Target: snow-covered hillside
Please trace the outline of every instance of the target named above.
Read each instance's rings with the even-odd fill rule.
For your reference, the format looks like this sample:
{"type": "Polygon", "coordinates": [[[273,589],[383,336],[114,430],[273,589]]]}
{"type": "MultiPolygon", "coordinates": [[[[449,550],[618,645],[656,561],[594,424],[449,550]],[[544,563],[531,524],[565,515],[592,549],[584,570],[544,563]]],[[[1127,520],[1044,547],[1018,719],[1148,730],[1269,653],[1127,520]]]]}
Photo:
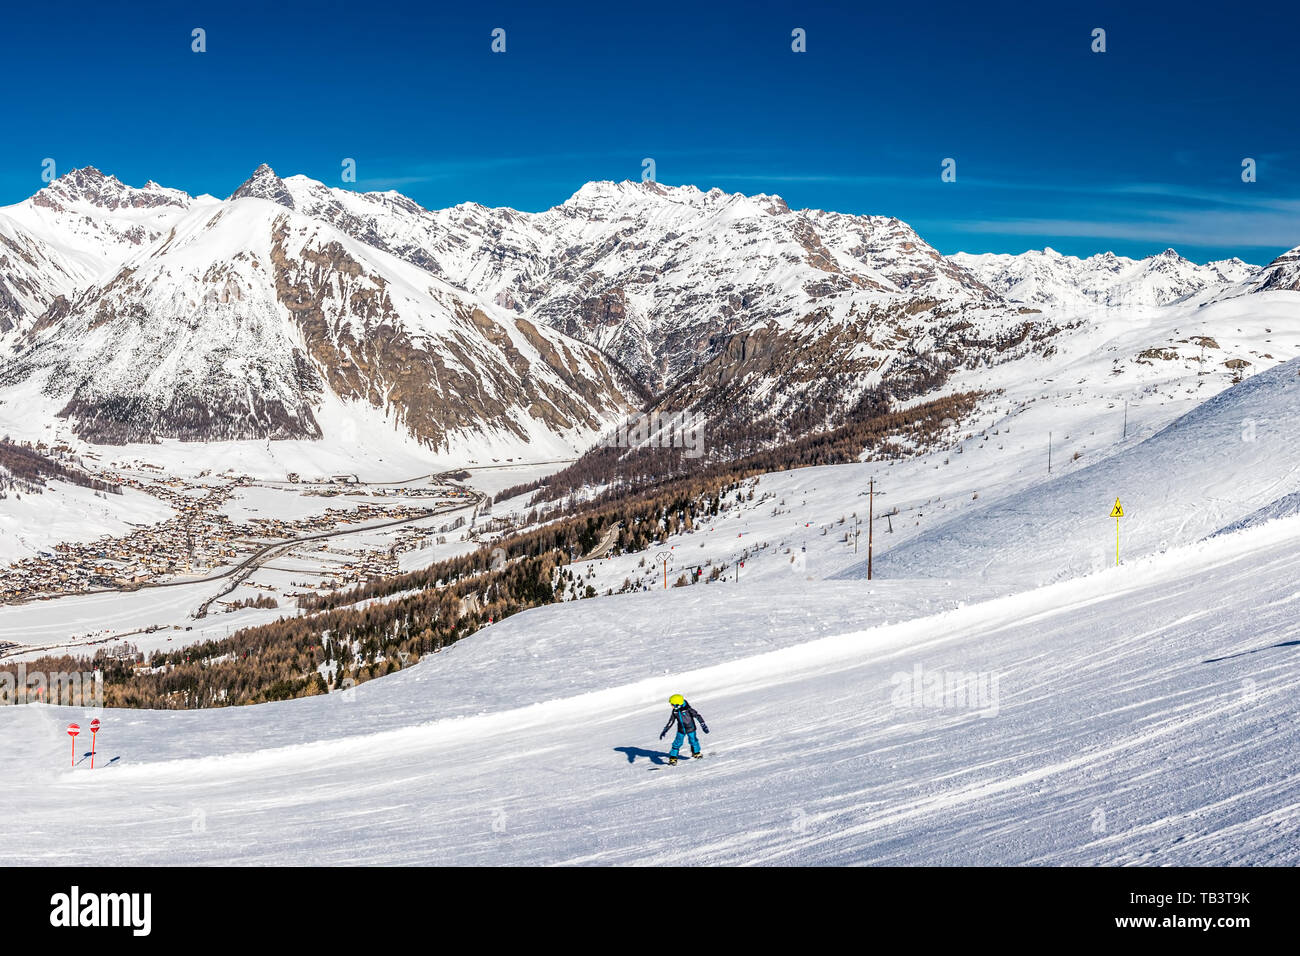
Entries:
{"type": "Polygon", "coordinates": [[[1293,450],[1300,445],[1300,359],[1265,370],[1183,415],[1151,437],[1098,462],[1064,474],[1016,496],[943,524],[884,556],[880,573],[903,577],[935,575],[982,576],[1012,580],[1050,580],[1079,575],[1115,562],[1116,555],[1105,541],[1115,522],[1108,517],[1114,498],[1121,499],[1126,516],[1119,521],[1119,554],[1143,554],[1209,534],[1300,490],[1300,458],[1293,450]]]}
{"type": "Polygon", "coordinates": [[[1296,864],[1300,760],[1291,742],[1300,677],[1292,662],[1294,581],[1300,572],[1300,525],[1293,519],[1073,581],[887,625],[864,583],[840,634],[763,653],[749,650],[764,611],[781,611],[782,597],[768,587],[705,600],[705,589],[599,601],[518,616],[404,673],[340,694],[252,708],[201,713],[105,712],[96,770],[70,768],[61,723],[82,714],[30,705],[0,712],[0,786],[12,831],[0,854],[9,865],[52,862],[64,852],[47,835],[67,819],[95,818],[80,838],[83,851],[128,863],[593,863],[1296,864]],[[705,760],[668,768],[658,734],[674,692],[684,692],[709,722],[705,760]],[[959,680],[979,693],[958,699],[959,680]],[[946,700],[930,681],[950,681],[946,700]],[[616,622],[602,605],[621,604],[616,622]]]}
{"type": "MultiPolygon", "coordinates": [[[[661,590],[659,567],[629,554],[575,565],[603,593],[627,576],[650,589],[548,606],[509,618],[407,669],[343,693],[254,707],[200,712],[105,711],[96,768],[69,768],[63,724],[85,712],[36,706],[0,708],[0,792],[16,833],[0,850],[5,863],[41,863],[61,852],[43,837],[60,821],[95,813],[85,850],[129,863],[595,863],[1296,864],[1300,757],[1292,743],[1300,675],[1294,665],[1300,516],[1284,516],[1297,491],[1294,426],[1300,358],[1230,384],[1222,371],[1198,377],[1192,354],[1144,364],[1131,349],[1157,330],[1114,326],[1077,353],[1045,357],[1039,379],[1009,385],[983,433],[959,438],[959,447],[896,463],[868,462],[763,476],[713,524],[665,540],[673,580],[692,563],[726,564],[721,581],[661,590]],[[708,720],[704,760],[668,767],[658,735],[674,692],[684,693],[708,720]],[[877,478],[876,580],[864,581],[849,532],[865,514],[867,477],[877,478]],[[1040,473],[1038,439],[1050,424],[1087,452],[1040,473]],[[1119,421],[1101,389],[1136,393],[1129,439],[1099,433],[1119,421]],[[1117,493],[1127,505],[1123,565],[1106,560],[1115,521],[1104,516],[1117,493]],[[1240,517],[1245,530],[1212,534],[1240,517]]],[[[1274,332],[1291,311],[1287,293],[1252,300],[1209,305],[1221,322],[1242,322],[1240,348],[1274,332]]]]}
{"type": "MultiPolygon", "coordinates": [[[[1273,500],[1296,480],[1287,440],[1295,428],[1284,418],[1292,400],[1287,369],[1300,360],[1300,295],[1269,293],[1132,313],[1116,310],[1092,318],[1056,342],[1051,354],[955,374],[948,386],[955,390],[980,389],[989,393],[968,421],[950,428],[941,449],[916,458],[804,469],[763,477],[748,499],[669,547],[672,581],[692,565],[725,567],[729,580],[739,560],[747,560],[743,575],[784,587],[790,579],[856,577],[865,574],[867,489],[876,480],[876,575],[985,579],[990,582],[1039,581],[1106,566],[1114,561],[1114,521],[1107,518],[1116,496],[1130,509],[1120,529],[1125,560],[1161,547],[1190,543],[1273,500]],[[1182,416],[1213,416],[1192,431],[1152,439],[1182,416]],[[1218,395],[1223,406],[1197,407],[1218,395]],[[1275,397],[1266,383],[1281,383],[1275,397]],[[852,532],[861,531],[855,554],[852,532]],[[891,561],[908,562],[894,572],[891,561]]],[[[591,563],[588,581],[598,591],[653,584],[660,572],[640,555],[622,555],[591,563]]]]}

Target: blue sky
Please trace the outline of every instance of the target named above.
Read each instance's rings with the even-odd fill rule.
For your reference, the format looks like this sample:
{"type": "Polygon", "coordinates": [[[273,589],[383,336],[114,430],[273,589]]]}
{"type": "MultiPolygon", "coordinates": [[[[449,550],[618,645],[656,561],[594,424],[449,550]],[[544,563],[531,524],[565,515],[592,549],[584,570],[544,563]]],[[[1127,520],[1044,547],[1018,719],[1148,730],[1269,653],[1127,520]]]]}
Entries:
{"type": "Polygon", "coordinates": [[[92,164],[136,186],[148,180],[225,197],[261,162],[339,186],[342,159],[356,159],[359,189],[398,189],[430,208],[468,200],[535,211],[558,203],[590,179],[640,179],[643,157],[653,157],[660,182],[780,194],[793,206],[899,216],[945,253],[1053,248],[1080,256],[1105,249],[1141,256],[1172,246],[1198,260],[1235,255],[1259,263],[1300,242],[1300,136],[1295,5],[1098,4],[716,2],[540,5],[533,3],[447,5],[317,1],[264,4],[10,5],[0,37],[0,69],[6,92],[0,170],[0,204],[21,200],[41,187],[41,160],[53,157],[59,172],[92,164]],[[507,53],[491,53],[491,30],[505,28],[507,53]],[[957,182],[940,182],[941,161],[956,159],[957,182]],[[206,29],[207,53],[190,51],[194,27],[206,29]],[[790,51],[795,26],[807,31],[807,53],[790,51]],[[1257,161],[1257,182],[1240,181],[1245,157],[1257,161]],[[1090,51],[1096,27],[1107,30],[1107,52],[1090,51]]]}

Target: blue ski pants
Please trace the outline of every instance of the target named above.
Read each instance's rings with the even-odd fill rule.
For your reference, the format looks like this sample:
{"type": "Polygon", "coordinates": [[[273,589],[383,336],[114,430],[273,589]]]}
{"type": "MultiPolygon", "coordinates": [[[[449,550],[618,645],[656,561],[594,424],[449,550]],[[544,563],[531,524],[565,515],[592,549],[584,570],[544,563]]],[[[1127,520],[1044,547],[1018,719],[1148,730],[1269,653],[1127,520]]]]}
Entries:
{"type": "Polygon", "coordinates": [[[674,739],[672,747],[669,754],[674,757],[678,756],[684,739],[689,738],[690,745],[693,753],[699,753],[701,749],[697,734],[693,731],[687,735],[678,730],[674,739]]]}

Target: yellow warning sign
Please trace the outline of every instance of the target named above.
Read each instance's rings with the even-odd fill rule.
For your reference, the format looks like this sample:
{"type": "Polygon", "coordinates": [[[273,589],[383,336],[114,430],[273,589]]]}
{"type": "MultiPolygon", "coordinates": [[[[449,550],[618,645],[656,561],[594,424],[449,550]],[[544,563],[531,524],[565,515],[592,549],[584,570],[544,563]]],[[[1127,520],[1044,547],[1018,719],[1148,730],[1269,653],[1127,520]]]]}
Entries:
{"type": "Polygon", "coordinates": [[[1113,509],[1109,516],[1113,518],[1119,518],[1124,516],[1124,510],[1119,498],[1117,496],[1113,509]]]}

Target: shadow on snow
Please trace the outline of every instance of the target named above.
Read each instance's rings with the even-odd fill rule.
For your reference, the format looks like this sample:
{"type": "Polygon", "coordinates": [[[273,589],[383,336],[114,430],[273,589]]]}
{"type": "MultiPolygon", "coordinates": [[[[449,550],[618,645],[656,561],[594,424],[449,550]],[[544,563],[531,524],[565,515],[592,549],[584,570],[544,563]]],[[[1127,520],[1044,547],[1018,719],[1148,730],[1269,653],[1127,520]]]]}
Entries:
{"type": "Polygon", "coordinates": [[[615,751],[626,755],[628,764],[634,764],[639,757],[647,758],[651,763],[664,766],[670,755],[667,751],[648,750],[637,747],[615,747],[615,751]]]}

